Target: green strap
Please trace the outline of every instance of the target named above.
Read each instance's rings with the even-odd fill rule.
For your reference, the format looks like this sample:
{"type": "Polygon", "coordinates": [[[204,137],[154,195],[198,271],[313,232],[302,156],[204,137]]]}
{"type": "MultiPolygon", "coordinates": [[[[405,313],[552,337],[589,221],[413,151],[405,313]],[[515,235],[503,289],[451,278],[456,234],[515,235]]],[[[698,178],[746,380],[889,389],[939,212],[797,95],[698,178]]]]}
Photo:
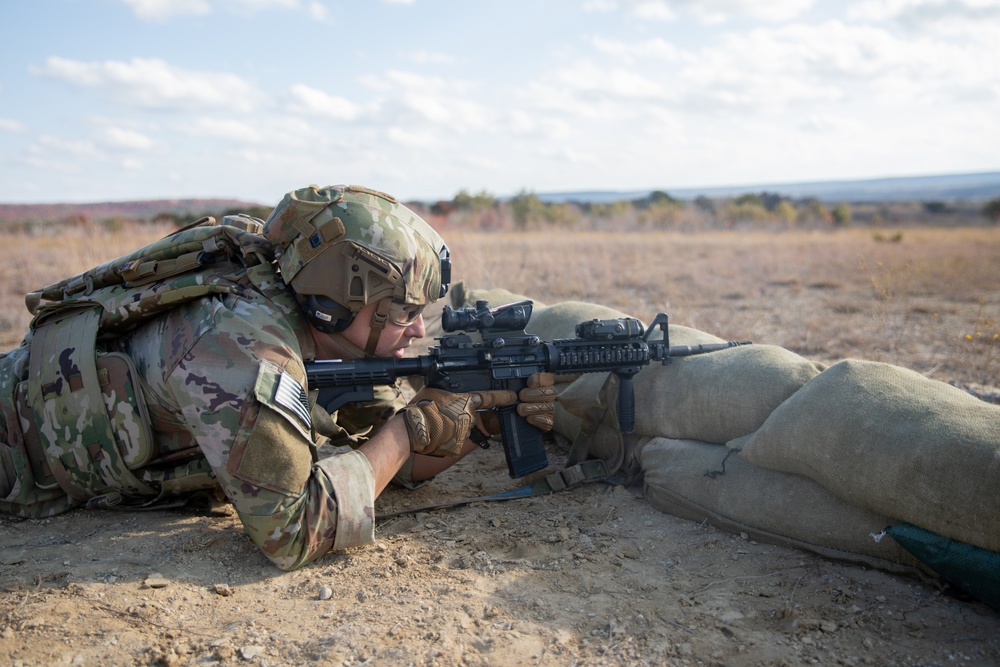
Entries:
{"type": "Polygon", "coordinates": [[[448,508],[483,501],[500,501],[548,495],[574,487],[584,483],[607,481],[609,477],[607,469],[603,461],[596,459],[583,462],[555,472],[527,486],[496,494],[458,500],[385,514],[377,515],[378,521],[408,514],[448,508]]]}

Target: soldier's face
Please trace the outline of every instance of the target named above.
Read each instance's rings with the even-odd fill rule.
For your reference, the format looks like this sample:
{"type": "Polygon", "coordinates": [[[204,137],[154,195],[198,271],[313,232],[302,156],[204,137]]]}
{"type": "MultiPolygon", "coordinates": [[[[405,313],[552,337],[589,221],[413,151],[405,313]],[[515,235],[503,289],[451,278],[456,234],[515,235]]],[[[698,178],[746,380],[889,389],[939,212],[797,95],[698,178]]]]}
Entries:
{"type": "MultiPolygon", "coordinates": [[[[413,339],[422,338],[426,333],[422,315],[418,313],[412,320],[404,324],[397,323],[390,318],[382,330],[375,352],[375,357],[386,358],[402,358],[413,339]]],[[[365,348],[371,328],[371,320],[377,306],[373,303],[368,305],[360,311],[348,328],[343,331],[342,335],[355,345],[363,349],[365,348]]]]}

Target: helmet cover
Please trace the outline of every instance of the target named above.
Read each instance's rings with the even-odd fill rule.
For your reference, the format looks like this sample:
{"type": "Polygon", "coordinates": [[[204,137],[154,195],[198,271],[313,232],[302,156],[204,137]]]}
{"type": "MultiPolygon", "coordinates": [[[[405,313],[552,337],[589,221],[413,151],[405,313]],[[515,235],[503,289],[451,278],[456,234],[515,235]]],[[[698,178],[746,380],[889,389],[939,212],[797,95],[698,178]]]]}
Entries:
{"type": "Polygon", "coordinates": [[[288,193],[268,217],[263,229],[263,235],[275,245],[276,258],[284,280],[300,298],[316,295],[326,297],[355,313],[368,304],[388,298],[397,303],[422,306],[434,302],[446,293],[450,279],[450,254],[441,236],[421,217],[389,195],[360,186],[338,185],[320,188],[314,185],[288,193]]]}

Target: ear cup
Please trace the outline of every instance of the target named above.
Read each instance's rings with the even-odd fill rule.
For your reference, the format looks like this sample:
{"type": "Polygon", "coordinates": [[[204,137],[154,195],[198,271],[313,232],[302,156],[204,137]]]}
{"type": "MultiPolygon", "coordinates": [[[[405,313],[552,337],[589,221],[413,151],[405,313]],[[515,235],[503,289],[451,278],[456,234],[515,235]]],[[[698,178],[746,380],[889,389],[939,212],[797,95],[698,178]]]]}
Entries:
{"type": "Polygon", "coordinates": [[[323,295],[309,295],[306,300],[306,314],[311,323],[319,330],[324,333],[337,333],[342,331],[350,325],[354,318],[354,314],[346,307],[323,295]]]}

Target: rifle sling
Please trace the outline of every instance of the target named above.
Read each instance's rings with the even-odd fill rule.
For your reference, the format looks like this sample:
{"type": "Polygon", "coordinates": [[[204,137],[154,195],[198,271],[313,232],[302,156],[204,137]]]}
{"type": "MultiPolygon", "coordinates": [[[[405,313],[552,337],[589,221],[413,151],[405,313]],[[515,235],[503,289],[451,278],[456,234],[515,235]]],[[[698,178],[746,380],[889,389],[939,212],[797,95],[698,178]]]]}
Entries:
{"type": "Polygon", "coordinates": [[[548,495],[587,483],[608,481],[609,475],[604,462],[598,459],[593,459],[571,466],[548,475],[527,486],[495,494],[463,499],[384,514],[377,515],[376,520],[383,520],[403,515],[449,508],[477,502],[510,500],[548,495]]]}

